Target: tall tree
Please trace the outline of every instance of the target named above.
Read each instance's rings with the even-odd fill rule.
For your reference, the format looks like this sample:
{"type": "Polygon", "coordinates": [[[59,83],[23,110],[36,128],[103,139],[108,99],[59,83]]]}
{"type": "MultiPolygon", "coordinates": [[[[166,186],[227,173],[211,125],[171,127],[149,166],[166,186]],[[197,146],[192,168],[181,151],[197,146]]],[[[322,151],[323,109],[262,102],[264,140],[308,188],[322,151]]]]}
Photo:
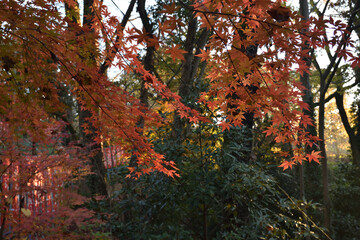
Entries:
{"type": "MultiPolygon", "coordinates": [[[[323,186],[324,208],[324,225],[330,232],[331,228],[331,215],[330,210],[331,204],[329,190],[329,185],[327,159],[325,144],[325,112],[326,94],[336,74],[339,67],[340,63],[344,56],[346,56],[350,50],[346,48],[347,45],[350,39],[351,32],[354,30],[353,25],[355,19],[356,13],[360,6],[360,1],[357,1],[355,5],[354,10],[349,18],[346,29],[347,32],[341,37],[339,41],[329,42],[335,46],[336,46],[337,50],[334,54],[331,54],[329,48],[326,48],[330,63],[326,69],[322,71],[318,63],[316,58],[314,58],[314,64],[320,75],[320,85],[319,90],[320,94],[319,99],[319,106],[318,127],[320,142],[320,149],[322,153],[322,170],[323,186]]],[[[327,3],[322,11],[316,9],[317,14],[320,16],[324,16],[324,14],[327,9],[328,4],[327,3]]],[[[328,40],[327,32],[324,33],[324,38],[328,40]]],[[[334,22],[331,18],[329,22],[334,22]]],[[[311,5],[315,6],[314,1],[311,5]]]]}
{"type": "MultiPolygon", "coordinates": [[[[303,99],[304,103],[308,104],[308,108],[304,110],[305,115],[307,115],[315,124],[314,111],[314,103],[311,89],[312,89],[310,82],[310,77],[308,72],[304,72],[300,77],[300,80],[305,88],[303,92],[303,99]]],[[[304,166],[299,164],[300,188],[300,199],[305,199],[305,187],[304,170],[304,166]]],[[[300,0],[300,14],[305,21],[309,20],[309,4],[307,0],[300,0]]],[[[313,136],[316,136],[316,130],[314,125],[308,125],[306,130],[313,136]]],[[[306,61],[306,65],[310,68],[311,63],[311,59],[309,55],[303,59],[306,61]]],[[[304,150],[307,154],[311,153],[314,148],[308,147],[304,150]]],[[[304,28],[302,33],[306,34],[308,32],[308,28],[304,28]]],[[[310,50],[307,46],[304,50],[308,50],[310,55],[311,48],[310,50]]],[[[304,42],[305,46],[310,44],[304,42]]]]}

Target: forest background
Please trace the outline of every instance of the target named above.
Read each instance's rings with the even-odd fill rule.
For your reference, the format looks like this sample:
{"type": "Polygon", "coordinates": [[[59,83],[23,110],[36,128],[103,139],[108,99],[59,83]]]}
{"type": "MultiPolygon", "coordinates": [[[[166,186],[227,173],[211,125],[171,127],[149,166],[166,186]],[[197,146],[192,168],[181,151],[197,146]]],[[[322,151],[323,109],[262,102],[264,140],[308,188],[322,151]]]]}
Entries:
{"type": "Polygon", "coordinates": [[[104,2],[95,0],[73,1],[38,0],[26,1],[5,0],[0,3],[1,36],[0,43],[1,84],[0,93],[0,135],[1,147],[0,170],[0,239],[320,239],[360,239],[359,172],[360,159],[359,54],[360,0],[315,2],[299,0],[299,8],[288,6],[285,1],[166,1],[158,0],[147,6],[145,0],[128,0],[123,12],[116,1],[104,2]],[[324,57],[329,60],[323,65],[324,57]]]}

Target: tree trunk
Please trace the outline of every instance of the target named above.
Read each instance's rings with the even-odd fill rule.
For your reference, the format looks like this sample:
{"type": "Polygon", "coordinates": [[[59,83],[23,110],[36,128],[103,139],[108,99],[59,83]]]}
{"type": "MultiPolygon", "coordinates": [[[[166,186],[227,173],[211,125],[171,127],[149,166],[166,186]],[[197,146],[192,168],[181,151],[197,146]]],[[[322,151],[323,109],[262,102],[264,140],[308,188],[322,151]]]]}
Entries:
{"type": "MultiPolygon", "coordinates": [[[[184,45],[184,50],[188,52],[184,56],[184,60],[182,64],[182,72],[180,80],[179,95],[182,99],[184,104],[187,105],[187,98],[189,98],[191,94],[193,83],[193,79],[191,78],[192,68],[193,67],[192,63],[194,56],[193,52],[195,45],[196,36],[197,28],[197,21],[192,12],[190,18],[188,25],[187,33],[184,45]]],[[[174,118],[173,128],[172,135],[177,143],[180,144],[186,137],[188,133],[189,129],[189,124],[186,125],[186,121],[182,119],[178,114],[174,118]]]]}
{"type": "MultiPolygon", "coordinates": [[[[311,86],[309,80],[309,74],[305,72],[300,77],[302,84],[305,88],[303,92],[303,101],[309,105],[310,108],[313,102],[313,99],[311,91],[311,86]]],[[[304,171],[304,167],[302,163],[300,166],[299,164],[299,171],[300,193],[300,199],[305,200],[305,188],[304,171]]],[[[309,11],[308,4],[307,0],[300,0],[300,13],[302,17],[303,20],[306,21],[309,19],[309,11]]],[[[310,110],[304,110],[304,114],[309,116],[312,120],[313,118],[313,108],[308,109],[310,110]]],[[[306,65],[310,68],[311,61],[310,57],[306,59],[302,59],[306,61],[306,65]]],[[[306,45],[305,49],[309,49],[308,47],[308,43],[304,42],[305,46],[306,45]]],[[[308,32],[308,29],[304,29],[303,32],[308,32]]],[[[305,151],[308,153],[306,148],[305,151]]]]}
{"type": "MultiPolygon", "coordinates": [[[[311,163],[303,162],[303,164],[299,165],[299,171],[300,193],[300,199],[304,199],[308,198],[320,201],[316,195],[320,190],[318,183],[320,181],[320,169],[317,163],[313,162],[311,163]]],[[[304,88],[302,100],[309,105],[309,109],[304,109],[304,114],[308,116],[314,124],[314,126],[308,125],[305,130],[312,136],[317,136],[316,125],[315,127],[314,106],[313,95],[311,90],[312,88],[310,81],[310,77],[309,73],[304,72],[302,76],[300,76],[300,80],[304,88]]],[[[304,20],[309,20],[309,9],[307,0],[300,0],[300,14],[304,20]]],[[[305,153],[310,154],[314,150],[318,150],[314,144],[312,147],[304,146],[305,153]]],[[[306,61],[306,65],[310,68],[312,58],[307,57],[302,60],[306,61]]],[[[308,43],[304,42],[306,50],[312,50],[308,48],[308,43]]],[[[308,32],[308,28],[303,30],[304,33],[308,32]]]]}
{"type": "Polygon", "coordinates": [[[355,129],[351,127],[351,126],[348,120],[347,114],[344,107],[343,97],[344,97],[343,93],[341,93],[338,90],[335,94],[336,104],[339,111],[342,122],[345,129],[349,137],[349,139],[351,150],[353,162],[353,164],[359,166],[360,164],[360,141],[359,137],[356,136],[355,129]]]}
{"type": "MultiPolygon", "coordinates": [[[[97,136],[97,130],[95,126],[88,120],[92,118],[97,118],[100,116],[93,116],[90,110],[87,110],[80,101],[78,102],[79,120],[80,138],[81,144],[85,147],[90,159],[91,170],[94,174],[89,175],[87,179],[88,189],[84,188],[83,194],[88,195],[94,195],[98,194],[102,195],[107,196],[107,191],[105,177],[106,170],[103,161],[103,154],[101,146],[102,145],[95,140],[97,136]],[[87,134],[84,128],[85,124],[88,125],[88,132],[87,134]]],[[[95,6],[93,0],[84,0],[83,27],[91,29],[91,24],[94,14],[92,10],[95,6]]],[[[89,59],[85,59],[83,60],[96,67],[96,50],[97,46],[96,41],[88,39],[85,41],[92,41],[92,49],[88,49],[91,51],[89,59]]],[[[86,81],[82,81],[84,86],[93,84],[91,79],[86,79],[86,81]]],[[[96,114],[98,115],[98,111],[96,114]]]]}
{"type": "MultiPolygon", "coordinates": [[[[180,83],[179,90],[179,95],[182,99],[184,104],[188,106],[188,102],[191,102],[195,96],[191,96],[194,92],[194,84],[197,76],[201,78],[203,73],[202,70],[198,76],[197,74],[199,67],[201,58],[194,55],[200,54],[202,49],[205,47],[210,31],[205,28],[201,29],[201,33],[197,39],[196,37],[198,30],[198,20],[194,17],[194,13],[192,12],[189,20],[186,38],[184,44],[184,50],[188,52],[184,56],[184,60],[182,64],[180,83]]],[[[189,133],[190,125],[187,120],[182,119],[177,113],[174,118],[173,127],[171,135],[175,141],[175,144],[180,144],[186,138],[189,133]]]]}
{"type": "Polygon", "coordinates": [[[323,195],[324,207],[324,215],[323,220],[324,226],[330,233],[331,231],[331,204],[329,190],[328,168],[327,163],[327,158],[325,144],[324,130],[325,122],[325,94],[324,90],[325,86],[325,79],[321,79],[320,89],[319,112],[319,128],[320,148],[322,156],[323,157],[321,161],[322,169],[323,195]]]}

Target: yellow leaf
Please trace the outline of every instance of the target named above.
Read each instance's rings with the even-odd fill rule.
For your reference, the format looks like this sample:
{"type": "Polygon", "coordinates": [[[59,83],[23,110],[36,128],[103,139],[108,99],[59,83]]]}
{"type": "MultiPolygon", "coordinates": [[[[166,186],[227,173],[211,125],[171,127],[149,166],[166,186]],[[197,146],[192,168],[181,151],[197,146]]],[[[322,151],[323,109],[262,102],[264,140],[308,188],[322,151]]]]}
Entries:
{"type": "Polygon", "coordinates": [[[31,216],[31,210],[29,209],[21,208],[21,212],[27,217],[31,216]]]}

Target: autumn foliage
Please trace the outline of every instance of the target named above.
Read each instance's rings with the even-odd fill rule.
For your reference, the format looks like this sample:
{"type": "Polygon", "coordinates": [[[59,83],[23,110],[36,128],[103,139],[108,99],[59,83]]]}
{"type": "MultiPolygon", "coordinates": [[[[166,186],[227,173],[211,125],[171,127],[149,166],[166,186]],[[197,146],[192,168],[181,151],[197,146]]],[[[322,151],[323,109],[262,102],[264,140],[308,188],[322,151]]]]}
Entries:
{"type": "MultiPolygon", "coordinates": [[[[71,185],[89,171],[88,154],[83,154],[89,146],[81,146],[79,138],[73,136],[77,130],[75,118],[69,117],[74,108],[67,101],[76,101],[78,106],[92,114],[82,126],[88,134],[95,129],[93,144],[110,143],[114,146],[121,146],[123,159],[136,159],[136,164],[129,166],[129,177],[135,177],[155,171],[161,172],[171,177],[179,176],[174,161],[166,159],[154,150],[151,140],[143,133],[168,124],[157,111],[143,105],[138,97],[107,77],[105,73],[108,69],[117,69],[124,73],[135,75],[138,83],[143,82],[150,93],[160,97],[155,101],[159,107],[164,106],[194,124],[213,121],[184,104],[178,94],[168,88],[165,81],[146,69],[138,54],[146,47],[153,47],[176,62],[184,62],[186,51],[178,44],[165,41],[183,21],[174,13],[184,8],[193,12],[203,28],[211,32],[206,48],[197,56],[207,63],[206,77],[210,84],[209,90],[201,94],[197,104],[224,115],[218,123],[225,132],[233,126],[242,126],[246,113],[252,112],[255,118],[270,117],[271,125],[263,132],[268,136],[272,136],[277,143],[288,143],[295,147],[292,152],[281,151],[283,156],[290,156],[290,160],[279,165],[285,169],[303,161],[319,161],[319,152],[303,153],[302,146],[307,145],[311,146],[318,140],[305,131],[306,126],[314,124],[303,112],[308,106],[301,101],[303,85],[291,75],[295,71],[301,74],[309,71],[303,59],[311,54],[307,49],[324,47],[323,26],[332,26],[338,33],[346,34],[346,27],[332,20],[311,19],[306,23],[280,1],[196,1],[190,6],[172,1],[165,5],[161,13],[164,17],[158,23],[156,36],[149,36],[145,29],[131,25],[122,26],[120,20],[112,15],[103,1],[94,1],[90,27],[76,23],[59,11],[59,5],[77,6],[75,1],[36,0],[28,1],[5,0],[0,3],[0,62],[1,66],[0,109],[0,137],[1,145],[0,176],[2,185],[0,195],[1,227],[10,226],[18,228],[34,229],[33,233],[43,231],[32,226],[31,222],[39,227],[44,217],[49,225],[60,223],[68,227],[74,219],[79,219],[70,207],[83,201],[79,195],[79,202],[66,202],[68,194],[74,194],[71,185]],[[39,222],[34,220],[34,212],[26,205],[17,212],[11,211],[14,201],[33,201],[31,193],[53,200],[40,215],[39,222]],[[306,34],[300,30],[306,27],[311,29],[306,34]],[[107,47],[98,47],[94,42],[100,43],[107,47]],[[139,127],[139,119],[145,124],[139,127]],[[306,49],[304,39],[309,45],[306,49]]],[[[342,49],[340,53],[356,64],[360,60],[342,49]]],[[[80,211],[79,215],[84,219],[91,213],[80,211]]],[[[338,43],[335,37],[327,43],[334,45],[338,43]]]]}

